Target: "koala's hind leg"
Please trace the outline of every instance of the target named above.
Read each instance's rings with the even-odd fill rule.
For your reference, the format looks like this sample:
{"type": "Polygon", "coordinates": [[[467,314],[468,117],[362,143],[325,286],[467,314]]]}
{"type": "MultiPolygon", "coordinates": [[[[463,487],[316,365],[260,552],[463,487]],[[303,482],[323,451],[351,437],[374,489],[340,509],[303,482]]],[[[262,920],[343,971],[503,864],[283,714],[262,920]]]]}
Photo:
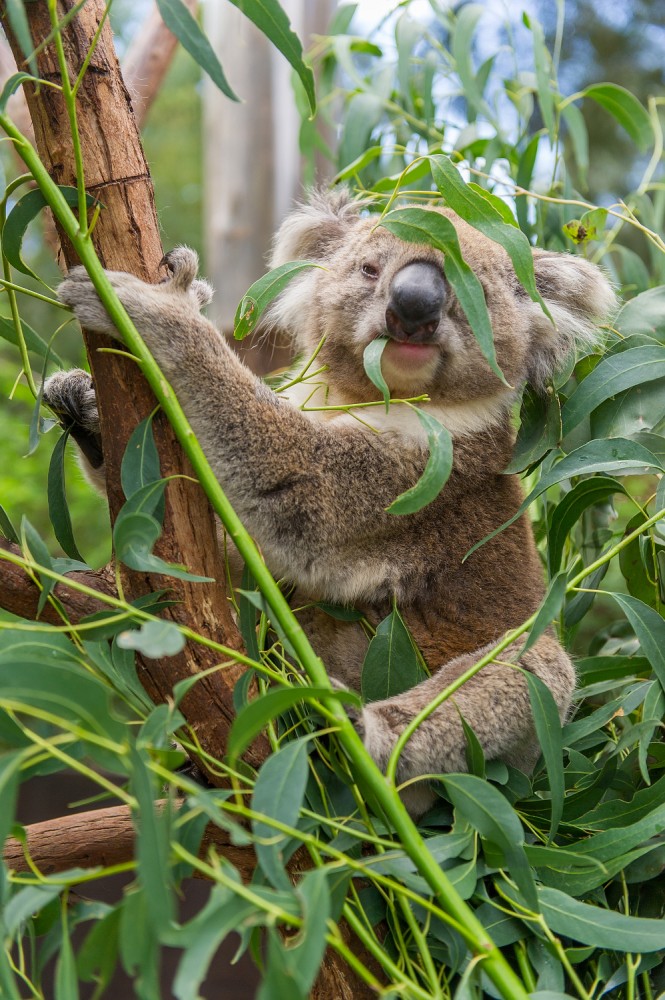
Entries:
{"type": "MultiPolygon", "coordinates": [[[[504,664],[515,656],[525,641],[524,637],[504,652],[501,663],[490,663],[464,684],[424,721],[407,743],[400,759],[397,774],[398,782],[402,783],[420,775],[466,771],[466,742],[460,716],[472,727],[483,749],[486,759],[501,759],[527,773],[534,767],[540,752],[534,727],[527,684],[520,670],[504,664]]],[[[365,745],[378,765],[384,770],[398,736],[422,709],[489,650],[489,646],[474,653],[461,656],[446,664],[430,678],[401,695],[366,705],[354,720],[365,745]]],[[[538,676],[550,688],[563,722],[568,713],[575,684],[575,674],[571,661],[553,637],[545,635],[520,659],[520,667],[538,676]]],[[[421,815],[436,798],[425,781],[416,782],[403,791],[402,796],[412,815],[421,815]]]]}
{"type": "Polygon", "coordinates": [[[80,369],[55,372],[43,383],[42,394],[43,402],[55,415],[63,428],[68,429],[80,450],[84,472],[90,481],[100,492],[105,493],[105,475],[97,403],[91,375],[80,369]]]}

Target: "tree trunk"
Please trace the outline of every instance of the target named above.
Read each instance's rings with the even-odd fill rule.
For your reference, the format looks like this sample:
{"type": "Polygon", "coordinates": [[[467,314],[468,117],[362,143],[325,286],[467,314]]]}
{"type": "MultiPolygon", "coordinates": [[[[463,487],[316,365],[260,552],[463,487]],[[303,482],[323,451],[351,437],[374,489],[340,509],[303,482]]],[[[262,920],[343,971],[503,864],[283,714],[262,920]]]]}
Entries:
{"type": "MultiPolygon", "coordinates": [[[[78,95],[78,118],[87,190],[105,205],[93,234],[94,247],[105,267],[130,271],[149,281],[158,281],[162,251],[152,185],[129,99],[116,58],[111,30],[107,19],[78,95]]],[[[224,591],[224,564],[212,511],[202,490],[194,483],[180,477],[167,486],[164,530],[156,551],[172,563],[186,561],[190,570],[219,582],[201,584],[123,570],[123,586],[128,600],[167,587],[177,604],[165,614],[236,650],[242,646],[224,591]]],[[[117,345],[106,337],[84,334],[98,400],[111,516],[114,521],[124,501],[120,483],[120,465],[130,433],[155,407],[155,399],[136,365],[126,358],[99,350],[117,345]]],[[[243,668],[234,665],[208,675],[191,688],[181,708],[205,751],[218,758],[223,755],[232,715],[232,689],[243,668]]],[[[39,154],[57,184],[76,184],[75,162],[65,104],[58,90],[26,84],[25,89],[39,154]]],[[[139,673],[146,690],[157,702],[166,700],[176,682],[219,663],[219,654],[190,642],[182,654],[162,660],[144,659],[139,673]]],[[[90,0],[65,30],[63,38],[71,80],[76,78],[107,5],[101,0],[90,0]]],[[[167,420],[160,413],[153,423],[163,476],[193,475],[167,420]]],[[[25,6],[35,44],[50,34],[51,26],[46,2],[38,0],[25,6]]],[[[40,77],[58,82],[60,74],[54,45],[47,45],[37,57],[40,77]]],[[[60,234],[65,265],[78,263],[70,243],[60,234]]],[[[23,64],[23,55],[5,22],[7,32],[18,66],[23,64]]],[[[249,754],[255,764],[264,756],[256,745],[249,754]]],[[[72,0],[59,3],[60,16],[74,5],[72,0]]]]}

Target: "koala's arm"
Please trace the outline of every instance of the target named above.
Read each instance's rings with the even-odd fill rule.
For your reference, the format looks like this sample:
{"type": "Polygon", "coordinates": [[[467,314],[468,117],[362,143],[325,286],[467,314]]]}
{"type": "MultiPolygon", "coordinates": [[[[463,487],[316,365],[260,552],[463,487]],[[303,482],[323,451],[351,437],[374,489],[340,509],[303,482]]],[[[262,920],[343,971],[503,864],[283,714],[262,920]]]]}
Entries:
{"type": "MultiPolygon", "coordinates": [[[[527,772],[534,767],[540,752],[535,733],[527,683],[520,670],[506,664],[514,659],[526,637],[504,650],[500,662],[491,663],[466,682],[424,721],[407,743],[398,763],[397,778],[401,784],[421,775],[467,771],[466,742],[460,716],[470,725],[478,739],[487,759],[500,759],[527,772]]],[[[439,694],[491,649],[491,645],[449,661],[427,680],[399,696],[368,704],[353,715],[354,723],[367,748],[379,767],[385,769],[398,737],[412,720],[439,694]]],[[[544,634],[521,659],[520,666],[539,677],[550,689],[563,722],[567,716],[575,683],[575,672],[570,660],[553,636],[544,634]]],[[[423,813],[436,797],[425,782],[416,782],[401,793],[408,808],[415,815],[423,813]]]]}
{"type": "MultiPolygon", "coordinates": [[[[246,525],[279,571],[299,575],[297,561],[310,562],[359,540],[374,537],[395,520],[382,512],[399,493],[415,484],[426,462],[426,450],[416,448],[408,454],[388,437],[349,427],[340,431],[314,423],[264,385],[240,361],[216,329],[198,312],[206,291],[193,279],[197,263],[194,253],[182,249],[171,255],[172,279],[159,285],[148,285],[131,275],[109,271],[108,275],[131,318],[174,389],[215,474],[246,525]]],[[[76,268],[60,288],[60,299],[73,306],[82,327],[118,336],[84,270],[76,268]]]]}

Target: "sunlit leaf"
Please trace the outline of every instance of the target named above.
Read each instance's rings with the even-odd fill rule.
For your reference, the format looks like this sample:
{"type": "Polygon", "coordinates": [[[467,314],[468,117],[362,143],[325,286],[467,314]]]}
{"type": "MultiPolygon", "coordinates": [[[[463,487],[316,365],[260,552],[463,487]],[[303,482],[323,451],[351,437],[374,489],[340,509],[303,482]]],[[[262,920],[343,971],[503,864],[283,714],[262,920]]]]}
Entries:
{"type": "Polygon", "coordinates": [[[234,336],[236,340],[242,340],[255,329],[260,318],[268,304],[281,293],[293,279],[306,269],[322,266],[313,262],[305,261],[294,261],[285,263],[273,269],[253,283],[244,295],[237,308],[234,320],[234,336]]]}
{"type": "Polygon", "coordinates": [[[653,127],[649,114],[637,98],[623,87],[611,83],[593,84],[583,90],[582,95],[589,98],[606,109],[625,130],[641,150],[645,150],[651,145],[654,139],[653,127]]]}

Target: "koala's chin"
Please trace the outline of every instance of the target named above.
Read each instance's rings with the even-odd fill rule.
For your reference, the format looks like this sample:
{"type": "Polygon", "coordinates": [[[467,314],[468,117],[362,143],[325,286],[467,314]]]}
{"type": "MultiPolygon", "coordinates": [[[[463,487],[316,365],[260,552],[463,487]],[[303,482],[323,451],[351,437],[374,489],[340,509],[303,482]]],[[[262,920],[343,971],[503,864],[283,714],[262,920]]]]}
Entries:
{"type": "MultiPolygon", "coordinates": [[[[578,343],[587,347],[597,341],[597,321],[607,320],[614,306],[613,292],[600,269],[577,256],[533,251],[536,281],[556,324],[522,291],[505,250],[443,208],[458,234],[462,255],[482,283],[493,330],[497,360],[512,390],[489,368],[448,279],[445,255],[430,247],[405,243],[380,226],[342,191],[329,196],[315,195],[286,219],[275,238],[272,265],[303,258],[323,266],[303,270],[271,305],[270,321],[311,352],[323,341],[311,379],[295,380],[281,393],[272,391],[249,371],[199,309],[211,297],[209,285],[196,280],[196,256],[184,247],[169,256],[169,280],[153,286],[122,272],[109,272],[110,282],[177,395],[214,472],[274,574],[293,584],[293,603],[314,646],[337,681],[357,690],[371,628],[329,616],[317,603],[353,605],[374,629],[397,605],[432,674],[408,691],[368,705],[353,719],[376,763],[383,768],[398,736],[418,714],[538,607],[544,593],[543,574],[527,517],[522,517],[466,560],[468,549],[511,517],[523,502],[519,480],[502,474],[511,456],[514,436],[510,416],[515,390],[526,381],[541,387],[578,343]],[[419,481],[428,459],[428,440],[412,407],[395,403],[387,412],[362,366],[362,345],[388,333],[382,368],[391,388],[405,397],[427,392],[431,401],[421,404],[448,428],[453,438],[454,468],[444,488],[430,504],[416,513],[398,516],[386,512],[392,501],[419,481]]],[[[512,647],[464,683],[421,724],[406,745],[397,774],[410,812],[420,814],[432,800],[431,788],[417,777],[467,769],[462,717],[473,730],[486,756],[530,767],[538,753],[527,687],[522,671],[509,666],[520,650],[512,647]]],[[[520,667],[535,674],[549,687],[563,720],[568,712],[576,678],[569,658],[551,633],[546,633],[520,658],[520,667]]],[[[60,416],[81,424],[78,440],[95,440],[99,430],[93,387],[77,372],[46,381],[43,400],[60,416]]],[[[117,335],[85,272],[73,271],[58,292],[88,329],[117,335]]],[[[95,468],[96,481],[103,482],[103,468],[95,468]]]]}

